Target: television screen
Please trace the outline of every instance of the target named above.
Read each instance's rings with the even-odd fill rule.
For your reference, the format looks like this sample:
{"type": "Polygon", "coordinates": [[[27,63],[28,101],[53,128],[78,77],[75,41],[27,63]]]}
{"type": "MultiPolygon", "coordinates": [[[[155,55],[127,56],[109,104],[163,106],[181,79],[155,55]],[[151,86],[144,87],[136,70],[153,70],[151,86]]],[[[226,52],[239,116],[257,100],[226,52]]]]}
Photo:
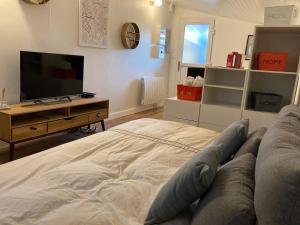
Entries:
{"type": "Polygon", "coordinates": [[[84,56],[68,55],[58,54],[44,53],[21,51],[20,54],[20,65],[21,87],[21,101],[50,98],[55,97],[69,96],[81,94],[83,91],[84,56]]]}

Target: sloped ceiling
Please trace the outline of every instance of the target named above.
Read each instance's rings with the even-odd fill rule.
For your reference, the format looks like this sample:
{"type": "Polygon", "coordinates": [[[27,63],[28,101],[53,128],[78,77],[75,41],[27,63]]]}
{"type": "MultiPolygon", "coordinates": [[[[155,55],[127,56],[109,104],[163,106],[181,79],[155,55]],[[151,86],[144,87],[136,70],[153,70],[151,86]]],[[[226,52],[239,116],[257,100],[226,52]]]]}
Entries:
{"type": "Polygon", "coordinates": [[[300,0],[174,0],[175,4],[181,7],[200,11],[216,15],[238,19],[258,23],[263,23],[264,13],[264,7],[284,5],[296,5],[300,10],[300,0]]]}

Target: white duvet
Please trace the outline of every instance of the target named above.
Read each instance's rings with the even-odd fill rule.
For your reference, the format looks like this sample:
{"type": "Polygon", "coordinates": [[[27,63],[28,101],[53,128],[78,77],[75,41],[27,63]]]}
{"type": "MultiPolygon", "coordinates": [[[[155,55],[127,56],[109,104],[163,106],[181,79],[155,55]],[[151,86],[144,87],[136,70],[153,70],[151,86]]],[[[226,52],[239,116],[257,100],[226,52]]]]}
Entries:
{"type": "Polygon", "coordinates": [[[108,131],[84,138],[17,161],[0,166],[0,225],[7,225],[104,225],[142,225],[151,204],[156,194],[164,183],[172,176],[181,165],[214,139],[218,135],[214,131],[198,128],[178,123],[151,119],[142,119],[118,126],[108,131]]]}

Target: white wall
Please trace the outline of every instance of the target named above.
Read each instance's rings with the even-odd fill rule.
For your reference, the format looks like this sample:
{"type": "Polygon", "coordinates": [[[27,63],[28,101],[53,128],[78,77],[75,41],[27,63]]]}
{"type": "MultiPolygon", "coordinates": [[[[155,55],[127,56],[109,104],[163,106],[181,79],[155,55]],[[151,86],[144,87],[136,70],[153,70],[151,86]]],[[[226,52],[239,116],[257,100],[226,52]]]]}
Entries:
{"type": "Polygon", "coordinates": [[[168,69],[169,61],[167,57],[165,60],[151,58],[151,32],[157,24],[161,24],[170,28],[172,19],[172,14],[168,12],[167,8],[149,7],[149,0],[110,0],[109,31],[109,45],[107,49],[86,48],[78,46],[78,0],[51,0],[48,4],[37,6],[27,4],[20,0],[0,0],[0,26],[1,30],[0,41],[0,87],[6,87],[8,91],[8,99],[10,103],[18,102],[19,98],[19,50],[25,50],[85,55],[85,71],[84,90],[97,93],[101,97],[109,98],[111,101],[111,112],[114,113],[134,108],[139,106],[140,98],[140,78],[144,75],[157,75],[168,76],[168,69]],[[126,50],[121,46],[120,35],[121,27],[126,22],[136,22],[140,27],[142,35],[140,46],[135,50],[126,50]]]}
{"type": "MultiPolygon", "coordinates": [[[[253,34],[254,32],[254,28],[256,24],[227,18],[203,13],[196,11],[180,8],[176,8],[175,14],[174,14],[172,27],[171,50],[170,70],[169,81],[169,96],[176,96],[176,86],[179,82],[179,76],[177,72],[179,50],[178,46],[181,45],[180,40],[181,40],[179,31],[181,25],[181,21],[190,18],[193,20],[199,18],[200,22],[202,18],[215,19],[215,28],[216,32],[214,36],[212,54],[212,66],[226,66],[226,62],[228,53],[235,51],[242,53],[244,53],[246,45],[248,35],[253,34]]],[[[248,68],[249,61],[244,61],[244,67],[248,68]]]]}

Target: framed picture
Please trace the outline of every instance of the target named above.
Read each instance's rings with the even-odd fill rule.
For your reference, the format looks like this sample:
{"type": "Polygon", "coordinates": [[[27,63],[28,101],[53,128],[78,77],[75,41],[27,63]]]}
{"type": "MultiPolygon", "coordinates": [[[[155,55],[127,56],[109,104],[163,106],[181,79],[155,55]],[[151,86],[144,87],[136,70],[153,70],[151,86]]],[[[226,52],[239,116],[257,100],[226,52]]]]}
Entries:
{"type": "Polygon", "coordinates": [[[79,45],[82,46],[100,48],[107,48],[108,30],[108,24],[109,4],[109,0],[79,0],[79,45]]]}
{"type": "Polygon", "coordinates": [[[254,39],[254,35],[248,35],[246,47],[245,52],[245,60],[250,60],[252,55],[253,49],[254,39]]]}

